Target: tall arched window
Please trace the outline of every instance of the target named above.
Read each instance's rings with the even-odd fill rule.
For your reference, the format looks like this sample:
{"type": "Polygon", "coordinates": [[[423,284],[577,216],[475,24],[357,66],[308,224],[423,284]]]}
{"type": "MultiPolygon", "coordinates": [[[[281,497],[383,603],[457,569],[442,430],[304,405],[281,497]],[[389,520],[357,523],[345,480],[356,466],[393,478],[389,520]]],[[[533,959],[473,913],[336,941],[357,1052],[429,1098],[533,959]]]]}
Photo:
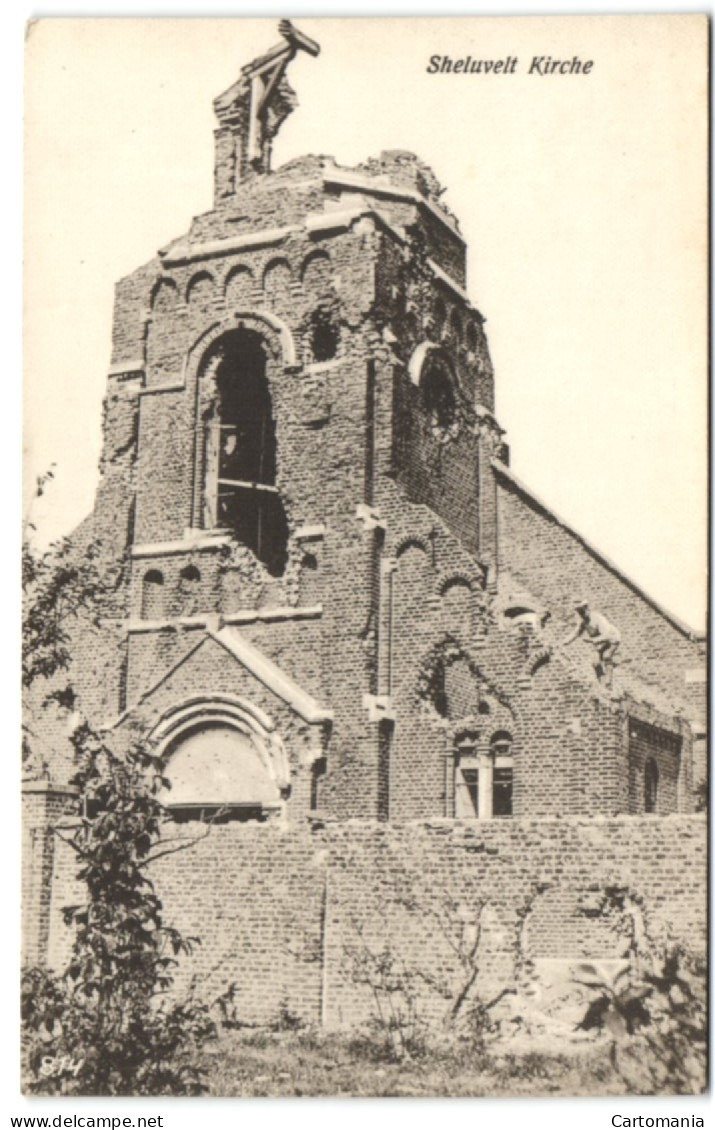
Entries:
{"type": "Polygon", "coordinates": [[[657,799],[659,775],[658,765],[655,759],[651,757],[646,760],[644,771],[644,809],[645,813],[655,813],[657,808],[657,799]]]}
{"type": "Polygon", "coordinates": [[[464,731],[456,740],[454,771],[454,815],[458,818],[474,819],[479,817],[483,808],[483,798],[480,806],[480,788],[482,773],[480,775],[480,760],[478,754],[478,733],[464,731]]]}
{"type": "Polygon", "coordinates": [[[505,731],[500,731],[493,735],[490,745],[490,751],[492,763],[492,816],[497,817],[508,817],[512,815],[513,765],[511,735],[505,731]]]}
{"type": "Polygon", "coordinates": [[[239,541],[251,549],[272,575],[281,575],[286,565],[288,528],[282,502],[276,485],[277,457],[276,439],[270,392],[266,375],[266,356],[260,336],[252,331],[240,330],[224,335],[215,346],[207,362],[214,379],[216,393],[207,424],[205,455],[205,524],[231,530],[239,541]]]}

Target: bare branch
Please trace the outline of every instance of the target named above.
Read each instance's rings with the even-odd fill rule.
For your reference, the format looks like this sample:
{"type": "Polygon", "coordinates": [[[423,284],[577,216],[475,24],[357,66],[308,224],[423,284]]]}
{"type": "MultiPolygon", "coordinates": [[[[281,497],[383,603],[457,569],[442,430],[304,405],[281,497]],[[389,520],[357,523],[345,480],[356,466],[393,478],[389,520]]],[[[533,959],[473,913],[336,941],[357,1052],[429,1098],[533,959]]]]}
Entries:
{"type": "Polygon", "coordinates": [[[160,851],[148,857],[143,861],[145,866],[163,857],[191,847],[205,839],[210,833],[212,825],[217,819],[228,811],[226,807],[222,807],[216,811],[213,816],[204,821],[204,829],[203,833],[189,840],[185,839],[178,839],[170,841],[164,841],[170,846],[165,850],[160,851]]]}

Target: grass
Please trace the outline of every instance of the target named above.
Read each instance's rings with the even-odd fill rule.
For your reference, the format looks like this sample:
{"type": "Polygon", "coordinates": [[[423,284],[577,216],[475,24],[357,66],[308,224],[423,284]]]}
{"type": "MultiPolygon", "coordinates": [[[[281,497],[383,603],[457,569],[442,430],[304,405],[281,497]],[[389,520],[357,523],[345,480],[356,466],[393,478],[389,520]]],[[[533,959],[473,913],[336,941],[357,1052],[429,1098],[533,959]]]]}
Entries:
{"type": "Polygon", "coordinates": [[[360,1097],[588,1095],[624,1094],[624,1084],[614,1074],[602,1049],[594,1046],[569,1056],[531,1052],[496,1056],[457,1043],[423,1051],[397,1063],[382,1044],[368,1038],[351,1038],[305,1030],[296,1032],[224,1032],[218,1040],[207,1047],[202,1057],[210,1094],[217,1096],[349,1096],[360,1097]]]}

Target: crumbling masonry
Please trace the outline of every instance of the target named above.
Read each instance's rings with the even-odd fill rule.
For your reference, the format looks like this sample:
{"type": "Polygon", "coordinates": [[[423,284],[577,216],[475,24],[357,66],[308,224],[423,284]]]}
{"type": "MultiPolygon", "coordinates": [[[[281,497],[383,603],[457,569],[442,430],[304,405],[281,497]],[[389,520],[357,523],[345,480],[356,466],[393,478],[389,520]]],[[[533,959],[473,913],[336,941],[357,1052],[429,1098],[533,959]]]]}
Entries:
{"type": "MultiPolygon", "coordinates": [[[[165,757],[176,821],[219,812],[220,824],[192,863],[184,852],[165,867],[208,894],[224,866],[232,830],[247,873],[273,852],[277,821],[287,839],[273,895],[270,871],[262,875],[261,897],[291,907],[290,861],[296,851],[305,914],[324,897],[322,877],[310,889],[307,839],[332,821],[361,821],[358,840],[374,854],[379,823],[423,822],[415,836],[427,851],[426,821],[448,833],[451,853],[474,837],[495,840],[491,865],[497,888],[501,853],[520,851],[523,874],[537,867],[530,828],[562,819],[583,830],[593,818],[609,818],[623,862],[634,874],[653,822],[667,816],[659,842],[700,843],[701,821],[687,819],[704,766],[704,642],[654,602],[514,477],[495,409],[494,380],[482,315],[468,300],[464,238],[432,171],[410,152],[388,151],[351,170],[311,155],[270,171],[271,139],[296,102],[284,72],[295,51],[317,47],[284,22],[282,45],[244,69],[238,82],[216,100],[215,206],[116,287],[112,360],[107,382],[101,476],[94,511],[75,535],[78,547],[98,539],[105,564],[126,561],[123,579],[97,625],[76,632],[72,677],[84,715],[119,738],[149,737],[165,757]],[[578,599],[616,626],[621,638],[604,672],[586,635],[564,648],[578,599]]],[[[49,771],[27,782],[26,945],[32,959],[56,958],[64,943],[54,917],[69,883],[50,831],[73,767],[55,728],[49,771]]],[[[206,952],[221,960],[234,944],[220,932],[239,913],[223,883],[215,922],[205,907],[192,931],[211,935],[206,952]]],[[[704,889],[693,885],[687,905],[702,926],[704,889]]],[[[544,831],[544,850],[566,850],[562,835],[544,831]]],[[[408,843],[398,828],[385,828],[404,854],[408,843]]]]}

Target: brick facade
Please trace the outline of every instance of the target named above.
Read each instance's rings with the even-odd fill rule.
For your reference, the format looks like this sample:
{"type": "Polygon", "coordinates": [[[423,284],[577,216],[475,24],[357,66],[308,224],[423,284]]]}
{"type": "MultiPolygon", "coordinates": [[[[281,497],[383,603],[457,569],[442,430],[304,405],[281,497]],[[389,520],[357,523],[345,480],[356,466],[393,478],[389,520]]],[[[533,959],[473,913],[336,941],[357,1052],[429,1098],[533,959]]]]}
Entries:
{"type": "MultiPolygon", "coordinates": [[[[75,629],[73,678],[82,710],[94,724],[132,740],[140,733],[158,741],[170,768],[188,736],[236,729],[255,749],[280,816],[300,829],[308,818],[368,822],[330,831],[331,850],[348,851],[352,832],[375,852],[381,836],[372,824],[454,819],[471,803],[473,820],[418,834],[427,846],[450,844],[466,868],[471,843],[498,841],[512,868],[536,875],[541,830],[568,855],[563,837],[578,835],[578,865],[586,869],[588,825],[524,824],[534,819],[638,816],[645,811],[645,768],[654,757],[659,773],[655,813],[664,816],[693,810],[693,743],[703,731],[703,642],[658,607],[514,480],[495,408],[494,379],[482,317],[466,295],[465,243],[431,170],[412,154],[392,150],[349,170],[324,157],[305,157],[272,172],[247,166],[219,99],[215,207],[116,287],[112,353],[104,413],[104,443],[95,510],[76,535],[79,546],[97,538],[105,564],[127,563],[99,621],[75,629]],[[561,646],[577,596],[587,600],[620,627],[622,642],[611,685],[596,676],[586,642],[561,646]],[[544,610],[552,617],[542,628],[532,618],[544,610]]],[[[242,830],[240,820],[262,814],[242,799],[239,771],[230,806],[235,823],[217,829],[196,853],[181,853],[182,888],[230,924],[251,891],[257,952],[274,928],[261,900],[314,921],[321,916],[324,876],[308,831],[242,830]],[[233,836],[252,845],[249,865],[227,868],[233,836]],[[273,845],[291,842],[291,857],[282,871],[273,845]]],[[[304,992],[303,1011],[315,1008],[314,971],[275,982],[275,992],[304,992]]],[[[218,802],[209,768],[195,779],[195,802],[209,808],[218,802]]],[[[50,867],[37,845],[30,854],[32,875],[50,867]]],[[[67,759],[51,768],[56,787],[67,784],[67,759]]],[[[658,833],[639,821],[635,848],[658,833]]],[[[627,822],[615,825],[621,845],[630,839],[627,822]]],[[[44,911],[37,954],[48,946],[44,911]]],[[[393,831],[404,853],[409,834],[393,831]]]]}
{"type": "MultiPolygon", "coordinates": [[[[464,295],[464,244],[455,220],[438,202],[436,181],[417,158],[393,151],[354,170],[341,170],[325,158],[304,158],[270,175],[249,177],[177,241],[117,286],[113,359],[106,404],[102,477],[91,527],[110,553],[127,553],[132,563],[113,618],[114,636],[105,660],[76,665],[82,700],[102,726],[158,694],[168,709],[167,687],[180,694],[240,693],[247,676],[227,655],[203,667],[190,656],[213,625],[231,625],[326,709],[319,808],[337,816],[402,819],[443,816],[453,811],[451,776],[459,731],[475,732],[484,751],[495,733],[506,731],[513,741],[513,815],[628,812],[632,808],[627,728],[630,701],[654,710],[679,747],[680,791],[670,790],[668,812],[688,806],[692,739],[682,713],[693,710],[684,672],[698,665],[696,642],[515,485],[506,465],[502,430],[494,417],[494,381],[481,316],[464,295]],[[208,475],[220,365],[249,339],[260,348],[275,441],[273,490],[282,514],[280,568],[222,523],[208,475]],[[597,682],[586,645],[558,648],[574,596],[583,592],[622,627],[624,661],[610,690],[597,682]],[[514,588],[553,613],[548,632],[505,620],[503,605],[514,588]],[[437,705],[426,690],[441,651],[451,651],[443,676],[462,688],[437,705]]],[[[293,772],[287,808],[293,818],[307,814],[296,798],[318,798],[299,750],[288,750],[293,772]]],[[[285,711],[280,695],[268,693],[270,716],[285,711]]],[[[248,685],[250,700],[263,701],[267,689],[248,685]]]]}

